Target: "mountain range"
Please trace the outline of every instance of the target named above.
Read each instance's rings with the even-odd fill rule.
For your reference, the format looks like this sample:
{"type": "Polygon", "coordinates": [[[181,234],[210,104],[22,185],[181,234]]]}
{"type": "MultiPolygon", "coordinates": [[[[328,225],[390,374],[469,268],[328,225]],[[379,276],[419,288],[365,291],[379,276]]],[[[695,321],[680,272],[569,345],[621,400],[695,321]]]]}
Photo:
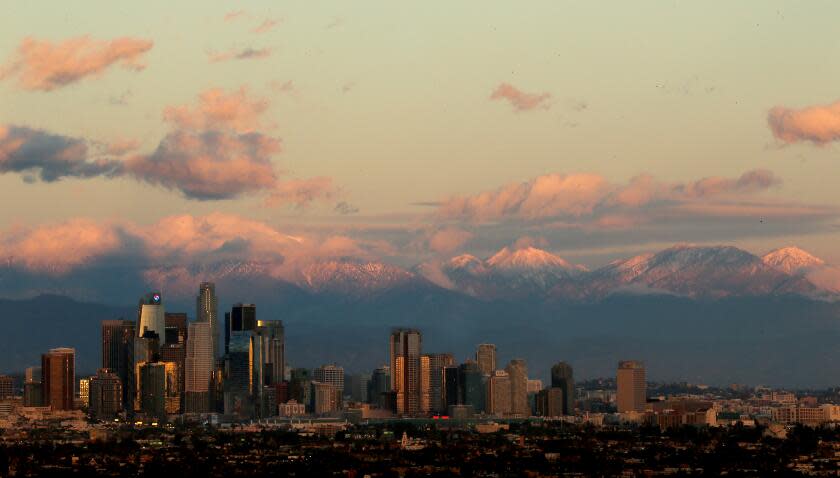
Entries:
{"type": "Polygon", "coordinates": [[[447,260],[426,262],[409,269],[372,261],[337,260],[314,262],[289,274],[275,263],[255,261],[227,261],[209,264],[142,267],[103,265],[80,268],[63,275],[37,273],[8,264],[0,270],[0,319],[11,333],[0,335],[0,350],[5,350],[0,372],[18,370],[37,363],[39,352],[55,346],[76,346],[79,350],[79,371],[91,372],[98,366],[98,322],[106,318],[133,317],[138,296],[150,289],[163,290],[167,310],[193,313],[195,292],[200,281],[216,281],[220,311],[239,301],[257,303],[259,317],[284,320],[287,330],[287,349],[292,365],[314,366],[334,360],[350,370],[368,370],[387,361],[387,332],[393,326],[416,326],[424,330],[424,350],[453,352],[460,361],[471,354],[476,343],[493,342],[499,346],[500,361],[520,355],[528,360],[532,377],[545,378],[553,360],[571,360],[581,377],[611,375],[618,359],[636,358],[648,361],[651,377],[723,384],[735,382],[809,386],[835,384],[840,371],[840,311],[837,269],[803,250],[788,246],[760,257],[732,246],[678,246],[625,259],[591,270],[534,247],[506,248],[484,259],[465,254],[447,260]]]}

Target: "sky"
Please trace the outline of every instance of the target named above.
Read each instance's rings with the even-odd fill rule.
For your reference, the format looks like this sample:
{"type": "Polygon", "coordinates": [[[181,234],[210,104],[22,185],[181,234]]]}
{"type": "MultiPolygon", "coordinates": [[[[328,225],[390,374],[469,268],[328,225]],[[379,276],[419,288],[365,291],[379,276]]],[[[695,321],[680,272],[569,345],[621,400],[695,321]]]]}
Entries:
{"type": "Polygon", "coordinates": [[[535,245],[592,268],[614,259],[682,243],[735,245],[759,254],[781,246],[798,245],[834,264],[840,263],[836,141],[840,140],[839,38],[834,27],[840,4],[827,1],[802,5],[777,1],[560,2],[551,0],[519,4],[470,1],[405,5],[388,2],[16,2],[6,5],[0,29],[0,202],[0,254],[26,266],[57,274],[108,257],[158,262],[213,260],[220,257],[353,258],[411,265],[467,252],[484,257],[505,246],[535,245]]]}

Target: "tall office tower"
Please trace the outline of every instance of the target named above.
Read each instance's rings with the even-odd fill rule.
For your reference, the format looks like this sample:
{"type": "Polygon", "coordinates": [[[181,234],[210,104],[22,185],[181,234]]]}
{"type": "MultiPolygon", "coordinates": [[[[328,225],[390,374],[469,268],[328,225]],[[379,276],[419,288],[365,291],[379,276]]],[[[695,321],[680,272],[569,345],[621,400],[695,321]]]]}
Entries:
{"type": "Polygon", "coordinates": [[[633,411],[641,412],[645,411],[646,401],[646,373],[643,362],[638,361],[620,361],[618,365],[617,374],[617,403],[618,413],[633,411]]]}
{"type": "Polygon", "coordinates": [[[138,307],[137,336],[144,337],[147,333],[152,332],[158,335],[159,339],[163,342],[165,338],[165,312],[161,294],[158,292],[150,292],[140,299],[138,307]]]}
{"type": "Polygon", "coordinates": [[[488,375],[493,374],[496,369],[497,362],[496,359],[496,346],[493,344],[478,344],[476,352],[476,360],[483,374],[488,375]]]}
{"type": "Polygon", "coordinates": [[[512,359],[505,369],[510,377],[511,387],[511,408],[513,416],[522,417],[526,417],[530,415],[530,409],[527,392],[527,366],[524,359],[512,359]]]}
{"type": "Polygon", "coordinates": [[[122,403],[130,407],[133,402],[134,389],[129,386],[134,383],[132,376],[134,372],[133,368],[134,358],[134,339],[136,335],[136,323],[129,320],[106,320],[101,322],[102,340],[102,367],[110,370],[117,374],[122,382],[122,403]]]}
{"type": "Polygon", "coordinates": [[[261,363],[262,357],[257,358],[251,357],[253,331],[231,331],[225,363],[224,398],[224,413],[230,415],[236,415],[242,418],[249,418],[253,416],[254,406],[252,391],[254,366],[261,363]]]}
{"type": "Polygon", "coordinates": [[[256,329],[257,333],[262,339],[265,353],[263,362],[265,378],[264,385],[275,385],[284,381],[285,377],[285,332],[283,324],[281,320],[258,320],[256,329]]]}
{"type": "Polygon", "coordinates": [[[11,376],[4,375],[0,375],[0,399],[9,398],[14,396],[14,382],[11,376]]]}
{"type": "Polygon", "coordinates": [[[122,382],[117,374],[106,368],[102,368],[98,370],[97,375],[91,378],[89,384],[89,397],[88,414],[93,418],[99,420],[108,420],[112,419],[122,411],[122,399],[123,395],[122,390],[122,382]]]}
{"type": "Polygon", "coordinates": [[[446,353],[438,353],[436,354],[426,354],[421,361],[422,378],[421,380],[424,393],[423,401],[426,406],[423,411],[442,413],[446,411],[444,383],[444,368],[450,366],[454,365],[454,358],[452,354],[446,353]]]}
{"type": "Polygon", "coordinates": [[[536,416],[555,417],[565,414],[563,410],[564,402],[564,388],[552,387],[538,391],[536,399],[536,416]]]}
{"type": "Polygon", "coordinates": [[[214,363],[212,337],[212,324],[208,321],[190,323],[187,335],[187,348],[185,360],[185,413],[207,413],[211,412],[210,403],[211,381],[214,369],[214,363]]]}
{"type": "Polygon", "coordinates": [[[140,367],[145,364],[158,362],[160,357],[160,341],[158,335],[153,332],[147,332],[145,337],[134,337],[132,368],[133,372],[129,377],[129,383],[123,385],[130,387],[130,401],[124,402],[124,406],[128,409],[133,410],[140,410],[141,406],[140,367]]]}
{"type": "Polygon", "coordinates": [[[459,404],[471,406],[474,412],[479,413],[485,411],[486,407],[486,380],[485,376],[476,361],[468,360],[459,366],[458,371],[459,393],[460,397],[459,404]]]}
{"type": "Polygon", "coordinates": [[[42,355],[42,378],[43,402],[45,406],[50,406],[54,410],[72,410],[74,403],[75,365],[75,348],[55,348],[42,355]]]}
{"type": "Polygon", "coordinates": [[[79,380],[79,388],[78,386],[79,393],[79,397],[81,404],[83,408],[87,408],[89,404],[89,391],[90,381],[91,377],[85,377],[80,379],[79,380]]]}
{"type": "Polygon", "coordinates": [[[487,391],[487,396],[488,400],[487,407],[487,412],[492,415],[500,417],[508,416],[512,413],[511,402],[512,395],[510,378],[507,372],[503,370],[497,370],[488,378],[487,391]]]}
{"type": "Polygon", "coordinates": [[[562,409],[564,415],[571,415],[574,413],[575,401],[575,387],[573,375],[573,370],[571,366],[565,362],[560,362],[551,367],[551,388],[559,388],[563,390],[563,405],[562,409]]]}
{"type": "Polygon", "coordinates": [[[199,287],[199,292],[196,298],[196,322],[206,322],[210,324],[210,332],[212,340],[212,348],[214,359],[219,357],[219,349],[218,320],[219,322],[217,299],[215,291],[215,284],[212,282],[202,282],[199,287]]]}
{"type": "Polygon", "coordinates": [[[338,390],[343,392],[344,388],[344,368],[335,364],[328,364],[315,368],[313,372],[313,380],[317,382],[326,383],[334,386],[338,390]]]}
{"type": "Polygon", "coordinates": [[[443,371],[444,381],[443,387],[444,399],[444,404],[447,410],[449,406],[457,405],[461,404],[461,400],[460,396],[461,386],[459,382],[459,367],[454,365],[449,366],[445,366],[443,371]]]}
{"type": "Polygon", "coordinates": [[[353,402],[368,403],[368,391],[371,378],[370,374],[345,374],[343,394],[353,402]]]}
{"type": "Polygon", "coordinates": [[[343,391],[332,384],[312,381],[312,402],[311,404],[313,412],[317,415],[329,414],[337,411],[340,407],[340,395],[343,391]]]}
{"type": "Polygon", "coordinates": [[[393,329],[390,338],[391,389],[396,393],[396,413],[400,415],[415,416],[421,412],[421,357],[422,339],[420,331],[415,329],[393,329]]]}
{"type": "Polygon", "coordinates": [[[256,306],[253,304],[248,304],[238,303],[233,306],[230,315],[230,328],[231,332],[246,331],[255,331],[257,326],[256,311],[256,306]]]}
{"type": "Polygon", "coordinates": [[[226,312],[224,316],[224,355],[227,355],[229,350],[230,335],[231,329],[231,316],[230,312],[226,312]]]}
{"type": "Polygon", "coordinates": [[[296,401],[299,403],[303,404],[307,407],[311,407],[311,387],[312,377],[309,370],[304,368],[295,368],[290,371],[289,398],[296,401]]]}
{"type": "Polygon", "coordinates": [[[38,367],[28,367],[25,371],[24,394],[24,406],[29,407],[39,407],[43,406],[42,368],[38,367]]]}
{"type": "Polygon", "coordinates": [[[140,400],[140,411],[150,417],[166,418],[166,387],[167,381],[166,364],[161,362],[150,362],[139,365],[140,372],[139,376],[140,400]]]}
{"type": "Polygon", "coordinates": [[[390,408],[387,397],[391,389],[390,367],[386,365],[375,369],[372,374],[368,387],[368,401],[372,404],[384,409],[390,408]]]}
{"type": "Polygon", "coordinates": [[[186,313],[165,313],[165,338],[164,342],[160,347],[160,361],[173,364],[176,381],[173,387],[167,387],[168,405],[169,411],[174,407],[173,402],[178,401],[178,409],[175,413],[182,411],[183,403],[183,396],[185,388],[185,368],[186,351],[188,336],[188,319],[186,313]]]}

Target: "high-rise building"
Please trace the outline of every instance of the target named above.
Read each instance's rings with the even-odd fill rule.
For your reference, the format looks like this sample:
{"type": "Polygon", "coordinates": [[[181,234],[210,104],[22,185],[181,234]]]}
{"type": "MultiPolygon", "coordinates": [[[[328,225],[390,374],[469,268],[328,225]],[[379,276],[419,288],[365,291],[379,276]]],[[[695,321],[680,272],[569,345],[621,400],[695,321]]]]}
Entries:
{"type": "Polygon", "coordinates": [[[519,417],[525,417],[530,415],[530,408],[528,400],[527,387],[527,366],[524,359],[512,359],[509,363],[505,370],[506,370],[510,378],[511,386],[511,410],[513,415],[519,417]]]}
{"type": "Polygon", "coordinates": [[[459,366],[458,380],[459,384],[459,405],[466,405],[471,406],[473,411],[477,413],[485,411],[486,407],[486,380],[485,376],[476,361],[468,360],[459,366]]]}
{"type": "Polygon", "coordinates": [[[423,412],[445,413],[446,409],[444,383],[445,383],[444,374],[445,367],[454,365],[454,358],[452,354],[446,353],[439,353],[435,354],[426,354],[421,361],[421,368],[422,380],[421,388],[423,391],[423,412]]]}
{"type": "Polygon", "coordinates": [[[14,396],[14,382],[13,377],[6,375],[0,375],[0,399],[9,398],[14,396]]]}
{"type": "Polygon", "coordinates": [[[563,403],[562,410],[564,415],[571,415],[574,413],[575,399],[575,386],[572,367],[567,362],[560,362],[551,367],[551,388],[559,388],[563,390],[562,399],[563,403]]]}
{"type": "Polygon", "coordinates": [[[144,337],[134,337],[133,358],[132,364],[133,372],[129,378],[129,383],[123,387],[130,387],[130,402],[124,402],[124,406],[131,410],[141,410],[141,383],[140,378],[141,366],[147,363],[155,363],[159,361],[160,357],[160,345],[159,336],[153,332],[147,332],[144,337]]]}
{"type": "Polygon", "coordinates": [[[396,393],[396,414],[410,416],[418,416],[421,411],[421,359],[422,339],[420,331],[415,329],[393,329],[390,338],[391,389],[396,393]]]}
{"type": "Polygon", "coordinates": [[[263,365],[264,367],[265,385],[275,385],[285,381],[285,330],[282,320],[258,320],[256,331],[263,341],[263,346],[265,351],[263,365]]]}
{"type": "Polygon", "coordinates": [[[202,282],[199,287],[199,292],[196,298],[196,322],[206,322],[210,324],[210,333],[213,356],[215,358],[219,358],[219,346],[218,321],[219,323],[217,297],[215,291],[215,284],[212,282],[202,282]]]}
{"type": "Polygon", "coordinates": [[[253,304],[248,304],[238,303],[233,306],[230,315],[230,332],[252,331],[256,330],[257,325],[256,312],[256,306],[253,304]]]}
{"type": "Polygon", "coordinates": [[[132,378],[134,371],[134,339],[136,335],[136,322],[128,320],[106,320],[101,322],[102,340],[102,361],[101,368],[108,369],[117,374],[122,384],[122,403],[131,406],[134,399],[134,389],[129,386],[135,382],[132,378]]]}
{"type": "Polygon", "coordinates": [[[55,348],[42,355],[42,380],[43,400],[44,406],[50,406],[54,410],[72,410],[74,406],[75,362],[75,348],[55,348]]]}
{"type": "Polygon", "coordinates": [[[368,387],[368,402],[383,409],[389,409],[391,404],[389,402],[391,388],[390,367],[386,365],[381,367],[374,369],[368,387]]]}
{"type": "Polygon", "coordinates": [[[510,378],[507,372],[503,370],[496,370],[490,376],[488,380],[487,391],[487,410],[489,414],[501,417],[508,416],[512,414],[511,401],[512,395],[510,378]]]}
{"type": "Polygon", "coordinates": [[[211,381],[214,369],[214,362],[212,342],[212,324],[208,321],[190,323],[187,338],[187,350],[185,360],[185,413],[209,413],[211,409],[211,381]]]}
{"type": "Polygon", "coordinates": [[[290,371],[289,398],[308,407],[311,407],[311,387],[312,377],[309,369],[302,368],[295,368],[290,371]]]}
{"type": "Polygon", "coordinates": [[[344,368],[335,364],[326,364],[314,369],[313,374],[313,379],[315,382],[326,383],[334,386],[337,390],[344,391],[344,368]]]}
{"type": "Polygon", "coordinates": [[[25,370],[24,393],[24,406],[29,407],[39,407],[43,406],[43,396],[42,369],[39,367],[29,367],[25,370]]]}
{"type": "Polygon", "coordinates": [[[551,417],[556,417],[565,414],[563,409],[564,403],[564,388],[552,387],[538,391],[536,399],[536,414],[540,416],[551,417]]]}
{"type": "Polygon", "coordinates": [[[79,394],[79,399],[83,408],[87,408],[89,404],[89,397],[90,383],[91,377],[86,377],[79,379],[79,388],[78,386],[79,394]]]}
{"type": "Polygon", "coordinates": [[[368,390],[371,377],[369,374],[345,374],[344,383],[344,396],[349,398],[350,401],[364,403],[368,402],[368,390]]]}
{"type": "Polygon", "coordinates": [[[165,418],[167,412],[166,407],[166,389],[167,381],[166,364],[161,362],[150,362],[139,365],[140,411],[150,417],[165,418]]]}
{"type": "Polygon", "coordinates": [[[476,352],[476,361],[483,374],[488,375],[493,374],[496,369],[497,364],[496,357],[496,346],[493,344],[478,344],[476,352]]]}
{"type": "Polygon", "coordinates": [[[122,401],[122,383],[118,375],[108,369],[98,369],[97,375],[91,378],[89,384],[89,396],[88,413],[92,418],[100,420],[111,420],[123,410],[122,401]]]}
{"type": "Polygon", "coordinates": [[[252,393],[254,385],[253,378],[254,366],[261,363],[262,357],[252,358],[252,339],[255,334],[251,331],[231,331],[225,363],[224,384],[224,413],[228,415],[236,415],[242,418],[249,418],[254,416],[254,397],[252,393]]]}
{"type": "Polygon", "coordinates": [[[445,366],[443,371],[444,381],[443,386],[444,400],[444,404],[447,410],[451,406],[462,404],[461,393],[462,388],[459,381],[459,367],[453,364],[449,366],[445,366]]]}
{"type": "Polygon", "coordinates": [[[619,361],[617,372],[617,408],[620,413],[632,411],[641,412],[645,411],[646,401],[646,371],[643,363],[639,361],[631,361],[619,361]]]}
{"type": "Polygon", "coordinates": [[[167,388],[168,410],[177,409],[175,413],[183,410],[183,398],[185,387],[185,364],[188,335],[188,320],[186,313],[165,313],[165,341],[160,347],[160,362],[171,363],[170,369],[174,368],[174,372],[176,380],[174,386],[167,388]]]}
{"type": "Polygon", "coordinates": [[[151,332],[157,334],[162,343],[165,339],[165,312],[161,294],[158,292],[150,292],[140,299],[138,307],[137,336],[142,337],[151,332]]]}
{"type": "Polygon", "coordinates": [[[312,411],[317,415],[329,414],[337,411],[340,407],[340,395],[343,391],[332,384],[312,381],[312,411]]]}

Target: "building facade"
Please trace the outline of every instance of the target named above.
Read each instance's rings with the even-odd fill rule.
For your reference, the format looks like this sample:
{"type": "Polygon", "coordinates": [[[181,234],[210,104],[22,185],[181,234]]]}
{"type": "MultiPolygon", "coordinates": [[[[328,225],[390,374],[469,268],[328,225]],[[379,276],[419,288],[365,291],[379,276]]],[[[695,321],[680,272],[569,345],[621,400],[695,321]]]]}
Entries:
{"type": "Polygon", "coordinates": [[[421,414],[421,361],[422,337],[420,331],[415,329],[396,329],[391,332],[390,342],[391,389],[396,395],[396,413],[405,416],[417,416],[421,414]]]}
{"type": "Polygon", "coordinates": [[[75,366],[75,348],[55,348],[42,355],[42,382],[43,404],[50,407],[54,410],[72,410],[74,406],[75,366]]]}
{"type": "Polygon", "coordinates": [[[619,413],[632,412],[644,412],[646,403],[646,373],[644,365],[641,361],[619,361],[617,372],[617,408],[619,413]]]}
{"type": "Polygon", "coordinates": [[[551,367],[551,388],[559,388],[563,390],[563,415],[573,415],[575,404],[575,385],[573,375],[573,369],[567,362],[560,362],[551,367]]]}
{"type": "Polygon", "coordinates": [[[497,367],[496,350],[496,346],[493,344],[478,344],[476,352],[476,361],[483,374],[488,375],[493,374],[497,367]]]}

